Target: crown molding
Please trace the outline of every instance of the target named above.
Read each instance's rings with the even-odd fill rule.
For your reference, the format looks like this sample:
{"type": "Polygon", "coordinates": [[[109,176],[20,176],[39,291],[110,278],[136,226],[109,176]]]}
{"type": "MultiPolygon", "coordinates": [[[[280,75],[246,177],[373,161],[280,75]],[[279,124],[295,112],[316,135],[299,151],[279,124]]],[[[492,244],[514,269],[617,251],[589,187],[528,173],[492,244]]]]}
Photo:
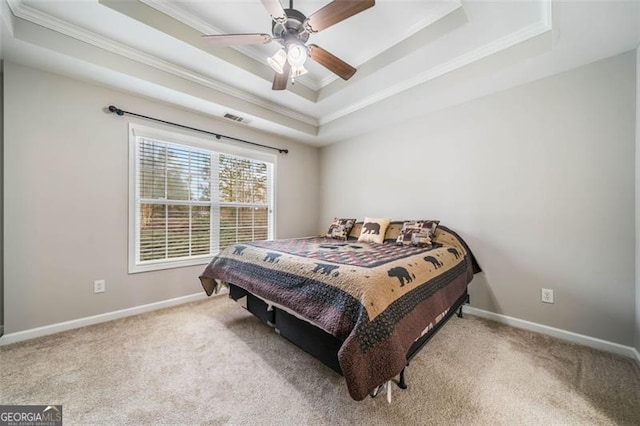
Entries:
{"type": "Polygon", "coordinates": [[[161,59],[153,55],[148,54],[126,45],[112,40],[38,10],[26,4],[21,0],[7,0],[12,13],[17,17],[89,44],[143,64],[218,91],[264,109],[276,112],[294,120],[317,127],[319,122],[314,118],[267,101],[231,86],[194,72],[161,59]]]}
{"type": "Polygon", "coordinates": [[[397,37],[389,38],[386,42],[379,45],[380,47],[365,57],[358,58],[355,63],[359,65],[364,63],[379,55],[406,39],[443,18],[459,8],[463,6],[460,0],[446,0],[441,2],[437,3],[438,7],[435,12],[430,14],[407,28],[404,32],[400,33],[397,37]]]}
{"type": "MultiPolygon", "coordinates": [[[[384,43],[379,44],[377,48],[366,53],[366,55],[361,55],[350,64],[356,68],[388,50],[400,42],[441,19],[462,6],[461,0],[447,0],[439,4],[435,12],[410,26],[404,31],[395,37],[386,39],[384,43]]],[[[220,29],[185,11],[169,2],[160,0],[138,0],[143,3],[179,21],[204,34],[219,34],[224,33],[220,29]]],[[[339,77],[331,73],[325,77],[319,80],[304,76],[296,78],[296,83],[300,83],[312,90],[317,91],[336,81],[339,77]]],[[[268,66],[265,56],[250,47],[243,46],[233,46],[232,48],[268,66]]]]}
{"type": "Polygon", "coordinates": [[[545,1],[544,6],[543,20],[534,23],[510,34],[457,57],[449,61],[418,74],[414,77],[403,81],[377,93],[347,107],[336,111],[319,119],[320,126],[327,124],[342,117],[414,87],[477,61],[544,33],[552,30],[550,23],[551,8],[551,2],[545,1]]]}
{"type": "MultiPolygon", "coordinates": [[[[374,50],[357,58],[351,65],[357,68],[374,58],[382,54],[404,40],[410,37],[448,15],[462,6],[461,0],[447,0],[437,4],[439,5],[437,12],[430,15],[408,27],[406,30],[395,37],[387,39],[374,50]]],[[[340,78],[333,73],[319,81],[319,87],[323,88],[340,78]]]]}
{"type": "MultiPolygon", "coordinates": [[[[258,107],[272,111],[297,121],[316,127],[330,123],[347,115],[426,82],[465,66],[551,30],[555,30],[553,9],[555,4],[552,0],[540,0],[541,14],[540,20],[508,35],[459,56],[447,62],[422,72],[409,79],[405,80],[374,94],[317,119],[270,102],[226,84],[118,42],[109,39],[35,9],[21,0],[6,0],[13,14],[17,17],[122,56],[234,97],[258,107]]],[[[138,0],[146,5],[170,16],[198,31],[216,33],[220,33],[220,30],[166,2],[159,0],[138,0]]],[[[459,0],[448,1],[442,8],[443,14],[433,14],[412,26],[402,35],[401,40],[417,32],[462,6],[459,0]]],[[[386,46],[380,49],[382,53],[390,47],[386,46]]],[[[398,44],[395,40],[388,45],[398,44]]]]}
{"type": "MultiPolygon", "coordinates": [[[[4,26],[7,30],[9,34],[13,36],[14,31],[13,28],[14,24],[13,19],[14,21],[14,15],[11,10],[8,1],[0,1],[0,18],[4,24],[4,26]]],[[[1,38],[1,32],[0,35],[1,38]]]]}

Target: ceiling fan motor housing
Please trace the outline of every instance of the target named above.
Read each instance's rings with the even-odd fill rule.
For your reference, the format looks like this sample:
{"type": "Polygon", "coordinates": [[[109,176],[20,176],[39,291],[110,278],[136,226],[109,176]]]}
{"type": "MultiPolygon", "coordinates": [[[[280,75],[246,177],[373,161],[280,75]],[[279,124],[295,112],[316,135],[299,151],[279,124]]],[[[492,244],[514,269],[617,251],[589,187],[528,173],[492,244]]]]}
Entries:
{"type": "Polygon", "coordinates": [[[305,31],[303,23],[305,22],[307,16],[295,9],[284,9],[287,16],[287,20],[283,22],[272,21],[272,33],[274,37],[284,45],[288,41],[293,40],[298,40],[303,43],[306,43],[309,38],[309,33],[305,31]]]}

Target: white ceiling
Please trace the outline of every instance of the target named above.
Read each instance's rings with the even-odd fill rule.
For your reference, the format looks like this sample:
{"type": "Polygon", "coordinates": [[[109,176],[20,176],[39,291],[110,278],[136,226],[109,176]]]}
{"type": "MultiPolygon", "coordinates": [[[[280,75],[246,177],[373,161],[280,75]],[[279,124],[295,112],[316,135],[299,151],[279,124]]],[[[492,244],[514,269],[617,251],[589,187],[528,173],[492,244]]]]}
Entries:
{"type": "MultiPolygon", "coordinates": [[[[640,42],[640,1],[463,1],[458,0],[428,1],[378,0],[374,7],[310,37],[309,41],[321,46],[359,69],[353,78],[344,82],[318,64],[309,63],[309,73],[285,91],[271,91],[272,72],[265,60],[278,49],[277,43],[237,48],[212,48],[201,41],[201,34],[260,32],[270,33],[270,18],[260,1],[96,0],[0,0],[2,31],[0,54],[5,59],[136,93],[218,117],[228,112],[246,118],[246,125],[319,146],[328,144],[415,116],[446,107],[636,48],[640,42]]],[[[307,15],[327,4],[329,0],[294,0],[294,7],[307,15]]]]}

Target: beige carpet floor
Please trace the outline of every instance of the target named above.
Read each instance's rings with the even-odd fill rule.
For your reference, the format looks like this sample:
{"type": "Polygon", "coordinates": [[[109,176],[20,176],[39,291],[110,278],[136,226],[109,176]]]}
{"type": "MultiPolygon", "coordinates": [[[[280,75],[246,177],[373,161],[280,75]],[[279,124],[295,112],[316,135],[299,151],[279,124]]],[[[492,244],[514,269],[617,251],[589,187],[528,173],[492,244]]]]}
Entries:
{"type": "Polygon", "coordinates": [[[393,403],[388,406],[384,395],[358,403],[350,399],[343,378],[291,344],[225,297],[221,297],[49,336],[0,348],[0,404],[62,404],[65,424],[369,424],[481,424],[502,425],[539,424],[640,424],[640,368],[631,360],[466,315],[465,319],[452,318],[414,360],[407,372],[408,390],[393,389],[393,403]]]}

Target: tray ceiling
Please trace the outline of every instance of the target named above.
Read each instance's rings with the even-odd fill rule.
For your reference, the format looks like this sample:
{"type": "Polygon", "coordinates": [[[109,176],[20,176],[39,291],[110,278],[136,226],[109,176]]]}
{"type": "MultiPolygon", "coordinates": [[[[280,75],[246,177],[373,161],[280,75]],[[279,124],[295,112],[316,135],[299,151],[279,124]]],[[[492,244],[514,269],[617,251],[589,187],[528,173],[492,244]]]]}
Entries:
{"type": "MultiPolygon", "coordinates": [[[[3,27],[2,56],[15,61],[130,91],[222,118],[226,112],[244,117],[247,125],[316,145],[323,145],[420,114],[634,48],[639,43],[638,26],[640,15],[638,2],[588,2],[554,3],[546,1],[416,1],[378,0],[374,7],[312,36],[310,40],[359,69],[353,78],[344,82],[318,64],[308,62],[309,73],[281,92],[271,90],[272,71],[265,60],[279,48],[276,43],[236,48],[212,48],[200,39],[203,34],[271,32],[270,18],[260,1],[93,0],[67,1],[10,0],[1,8],[3,27]]],[[[307,15],[326,5],[328,1],[296,0],[293,6],[307,15]]]]}

